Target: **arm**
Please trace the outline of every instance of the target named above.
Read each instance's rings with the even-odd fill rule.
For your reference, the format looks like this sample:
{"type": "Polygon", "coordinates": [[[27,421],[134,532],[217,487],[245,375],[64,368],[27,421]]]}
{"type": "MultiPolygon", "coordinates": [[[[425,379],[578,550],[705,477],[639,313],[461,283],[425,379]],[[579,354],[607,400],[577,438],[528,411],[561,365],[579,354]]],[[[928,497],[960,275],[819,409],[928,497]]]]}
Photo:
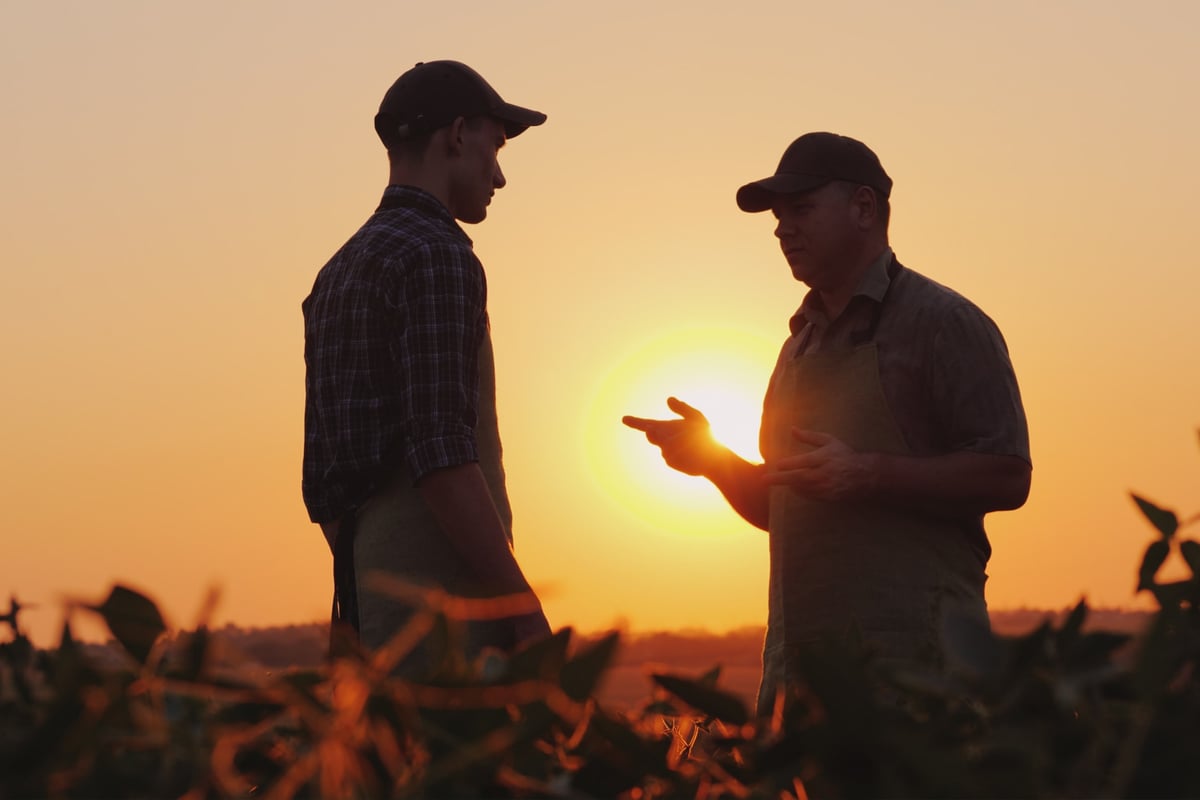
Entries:
{"type": "Polygon", "coordinates": [[[458,553],[484,586],[497,594],[508,594],[530,591],[529,585],[516,561],[481,469],[476,462],[433,470],[418,482],[417,487],[436,521],[458,553]]]}
{"type": "MultiPolygon", "coordinates": [[[[439,527],[484,591],[496,594],[533,593],[516,560],[486,480],[479,465],[475,427],[477,423],[478,352],[486,327],[486,290],[482,269],[468,248],[460,246],[429,247],[415,262],[408,278],[403,306],[408,324],[398,326],[392,352],[397,353],[404,378],[407,462],[417,479],[416,486],[439,527]]],[[[540,607],[534,612],[513,618],[518,640],[549,634],[549,627],[540,607]]]]}
{"type": "Polygon", "coordinates": [[[749,523],[765,531],[768,525],[768,487],[762,482],[763,466],[746,461],[712,439],[709,423],[702,413],[672,396],[667,402],[670,409],[680,415],[681,419],[657,420],[626,416],[622,420],[625,425],[644,432],[648,441],[659,448],[667,464],[678,471],[707,478],[720,490],[733,509],[749,523]]]}
{"type": "MultiPolygon", "coordinates": [[[[472,462],[435,470],[423,477],[416,485],[432,515],[453,546],[484,587],[497,595],[527,593],[533,598],[533,591],[516,560],[483,474],[477,462],[472,462]]],[[[540,607],[535,611],[514,619],[518,641],[549,635],[551,630],[540,607]]]]}
{"type": "Polygon", "coordinates": [[[813,448],[802,454],[781,459],[772,466],[765,478],[768,484],[785,485],[806,496],[829,501],[864,501],[884,503],[942,516],[978,516],[993,511],[1017,508],[1024,503],[1030,488],[1031,466],[1020,457],[960,451],[938,456],[918,457],[856,452],[829,434],[793,430],[796,440],[813,448]]]}
{"type": "Polygon", "coordinates": [[[876,479],[873,496],[881,501],[906,506],[931,513],[956,516],[973,516],[995,511],[1016,509],[1023,505],[1028,496],[1031,482],[1031,466],[1019,457],[963,452],[923,458],[880,455],[867,456],[876,463],[871,471],[876,479]]]}

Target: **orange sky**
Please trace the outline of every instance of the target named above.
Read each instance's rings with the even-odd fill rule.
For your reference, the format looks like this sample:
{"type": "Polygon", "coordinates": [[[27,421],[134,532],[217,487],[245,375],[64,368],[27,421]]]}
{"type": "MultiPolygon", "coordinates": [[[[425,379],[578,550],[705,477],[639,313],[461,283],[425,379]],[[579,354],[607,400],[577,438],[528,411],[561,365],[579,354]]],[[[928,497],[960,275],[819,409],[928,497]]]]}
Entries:
{"type": "Polygon", "coordinates": [[[300,304],[320,266],[372,210],[385,183],[385,159],[370,124],[381,93],[413,61],[454,57],[478,67],[508,99],[547,111],[550,121],[503,150],[507,179],[485,223],[468,230],[488,271],[501,409],[519,556],[556,626],[726,629],[765,622],[766,536],[738,521],[707,485],[672,475],[619,416],[658,414],[670,392],[731,420],[730,436],[745,436],[791,313],[804,295],[775,247],[770,219],[736,210],[735,187],[772,171],[784,147],[804,130],[835,130],[867,141],[894,179],[892,242],[902,261],[974,298],[1004,330],[1026,399],[1036,470],[1027,507],[988,519],[994,547],[988,598],[993,606],[1132,605],[1135,565],[1151,533],[1127,497],[1130,489],[1189,514],[1200,467],[1195,306],[1200,295],[1191,220],[1200,173],[1198,3],[870,2],[842,10],[833,4],[661,2],[459,4],[411,12],[401,3],[112,2],[6,3],[0,11],[0,168],[1,328],[0,500],[6,512],[0,591],[40,605],[24,620],[42,642],[53,640],[63,595],[98,599],[115,579],[149,590],[178,625],[190,624],[209,585],[223,587],[218,619],[259,626],[317,619],[328,613],[329,553],[299,500],[303,375],[300,304]]]}

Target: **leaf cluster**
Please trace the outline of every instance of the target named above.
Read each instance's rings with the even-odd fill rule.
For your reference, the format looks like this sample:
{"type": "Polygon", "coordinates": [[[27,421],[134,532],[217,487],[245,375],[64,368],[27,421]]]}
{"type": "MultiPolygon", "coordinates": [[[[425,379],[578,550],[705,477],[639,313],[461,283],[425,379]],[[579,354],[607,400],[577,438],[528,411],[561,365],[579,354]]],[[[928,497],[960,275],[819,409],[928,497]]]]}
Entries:
{"type": "Polygon", "coordinates": [[[414,627],[374,653],[340,640],[321,667],[250,676],[218,664],[218,640],[205,626],[173,639],[154,601],[131,588],[115,585],[104,601],[72,609],[102,618],[128,658],[118,667],[100,665],[73,636],[69,617],[56,650],[37,651],[11,619],[12,641],[0,644],[0,800],[24,797],[491,797],[630,798],[1105,797],[1200,796],[1200,681],[1200,543],[1180,535],[1191,522],[1135,494],[1134,502],[1157,532],[1137,569],[1138,587],[1158,600],[1158,610],[1140,636],[1091,629],[1084,601],[1058,624],[1047,621],[1027,634],[1004,638],[970,620],[948,617],[942,630],[947,661],[938,671],[905,670],[877,661],[860,640],[828,640],[797,653],[798,679],[760,716],[720,685],[720,667],[699,676],[653,673],[647,699],[635,709],[616,714],[594,699],[620,645],[616,633],[579,647],[568,628],[509,655],[490,651],[469,664],[462,656],[451,599],[434,597],[414,627]],[[391,668],[419,636],[437,645],[439,669],[419,684],[395,676],[391,668]],[[1167,582],[1158,577],[1171,554],[1178,555],[1191,577],[1167,582]]]}

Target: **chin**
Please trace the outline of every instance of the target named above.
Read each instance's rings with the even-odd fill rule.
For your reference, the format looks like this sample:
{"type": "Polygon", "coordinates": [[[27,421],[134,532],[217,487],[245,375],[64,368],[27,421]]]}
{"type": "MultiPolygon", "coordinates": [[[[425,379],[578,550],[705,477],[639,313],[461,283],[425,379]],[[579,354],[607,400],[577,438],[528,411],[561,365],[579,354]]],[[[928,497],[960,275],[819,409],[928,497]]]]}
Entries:
{"type": "Polygon", "coordinates": [[[806,265],[801,263],[789,263],[790,270],[794,278],[799,281],[804,281],[806,277],[808,277],[810,273],[806,265]]]}

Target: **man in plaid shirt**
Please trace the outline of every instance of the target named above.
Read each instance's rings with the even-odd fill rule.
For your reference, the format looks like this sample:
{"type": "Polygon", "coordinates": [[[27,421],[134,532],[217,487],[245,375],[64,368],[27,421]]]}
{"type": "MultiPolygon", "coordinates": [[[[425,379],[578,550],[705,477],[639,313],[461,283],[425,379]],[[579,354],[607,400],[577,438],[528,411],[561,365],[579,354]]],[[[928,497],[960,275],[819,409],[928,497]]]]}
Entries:
{"type": "MultiPolygon", "coordinates": [[[[319,524],[334,554],[334,622],[354,628],[367,648],[379,648],[410,622],[421,599],[372,590],[367,573],[379,570],[409,585],[438,587],[458,596],[489,597],[524,594],[526,599],[466,626],[465,652],[470,658],[486,647],[508,648],[549,633],[548,623],[513,554],[511,524],[496,417],[494,371],[486,307],[486,279],[469,237],[456,222],[482,222],[494,192],[506,183],[496,157],[506,140],[547,119],[543,113],[506,103],[478,73],[457,61],[422,62],[403,74],[386,93],[374,125],[389,154],[390,176],[380,207],[321,270],[303,307],[305,326],[306,396],[303,495],[311,520],[319,524]]],[[[426,647],[420,644],[399,664],[398,671],[416,676],[438,669],[426,647]]]]}

